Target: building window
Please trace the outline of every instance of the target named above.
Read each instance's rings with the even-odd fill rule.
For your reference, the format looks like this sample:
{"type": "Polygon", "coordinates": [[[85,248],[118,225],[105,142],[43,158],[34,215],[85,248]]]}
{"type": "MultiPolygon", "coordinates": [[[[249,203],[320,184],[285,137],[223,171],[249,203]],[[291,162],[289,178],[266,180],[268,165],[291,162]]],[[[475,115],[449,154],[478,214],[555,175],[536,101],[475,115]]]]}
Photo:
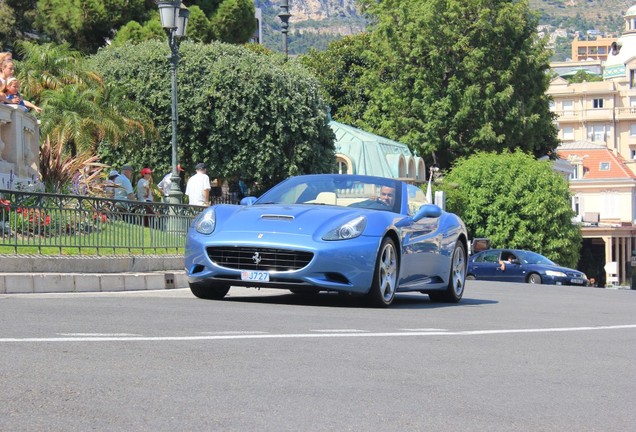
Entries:
{"type": "Polygon", "coordinates": [[[630,159],[635,160],[636,160],[636,150],[632,149],[630,149],[630,159]]]}
{"type": "Polygon", "coordinates": [[[629,72],[629,87],[632,88],[636,85],[636,71],[632,69],[630,69],[629,72]]]}
{"type": "Polygon", "coordinates": [[[571,180],[575,180],[579,178],[579,172],[580,166],[579,164],[575,164],[573,167],[573,171],[570,173],[569,178],[571,180]]]}
{"type": "Polygon", "coordinates": [[[570,116],[574,115],[573,114],[573,101],[571,100],[565,100],[562,102],[563,108],[563,115],[570,116]]]}
{"type": "Polygon", "coordinates": [[[592,126],[587,126],[587,139],[594,142],[604,142],[606,138],[606,134],[609,134],[610,130],[609,131],[609,126],[607,127],[604,125],[596,125],[592,126]]]}
{"type": "Polygon", "coordinates": [[[593,108],[597,109],[602,108],[603,108],[603,99],[601,98],[597,98],[593,99],[593,108]]]}
{"type": "Polygon", "coordinates": [[[337,161],[337,168],[336,172],[339,174],[347,174],[347,163],[344,161],[340,159],[338,160],[337,161]]]}
{"type": "Polygon", "coordinates": [[[630,123],[630,136],[635,137],[636,137],[636,123],[632,123],[631,125],[630,123]]]}
{"type": "Polygon", "coordinates": [[[599,170],[602,171],[609,171],[610,169],[610,162],[600,162],[599,165],[599,170]]]}
{"type": "Polygon", "coordinates": [[[615,192],[608,191],[604,191],[601,195],[602,195],[601,203],[602,207],[602,218],[614,219],[619,217],[619,194],[615,192]]]}
{"type": "Polygon", "coordinates": [[[572,127],[564,127],[562,130],[562,139],[565,140],[574,140],[574,128],[572,127]]]}
{"type": "Polygon", "coordinates": [[[580,216],[581,215],[580,210],[580,201],[579,197],[575,196],[573,196],[572,199],[572,208],[576,216],[580,216]]]}

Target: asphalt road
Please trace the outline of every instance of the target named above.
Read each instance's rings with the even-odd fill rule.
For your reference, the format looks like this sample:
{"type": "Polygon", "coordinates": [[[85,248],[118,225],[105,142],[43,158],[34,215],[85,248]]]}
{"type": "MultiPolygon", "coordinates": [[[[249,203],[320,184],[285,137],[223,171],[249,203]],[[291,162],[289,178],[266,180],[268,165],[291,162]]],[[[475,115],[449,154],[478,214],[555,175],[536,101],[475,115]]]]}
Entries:
{"type": "Polygon", "coordinates": [[[420,294],[400,295],[391,309],[371,309],[354,299],[328,294],[305,298],[282,291],[233,288],[225,301],[199,301],[186,290],[107,293],[0,295],[0,431],[516,431],[636,431],[636,291],[494,283],[469,281],[464,299],[459,305],[434,304],[420,294]]]}

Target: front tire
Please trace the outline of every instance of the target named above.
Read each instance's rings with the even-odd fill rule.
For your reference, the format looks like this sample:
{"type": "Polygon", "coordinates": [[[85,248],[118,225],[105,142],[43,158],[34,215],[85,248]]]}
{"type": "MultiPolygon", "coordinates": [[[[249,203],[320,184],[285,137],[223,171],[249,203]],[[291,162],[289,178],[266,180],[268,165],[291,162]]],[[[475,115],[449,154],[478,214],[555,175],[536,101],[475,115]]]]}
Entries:
{"type": "Polygon", "coordinates": [[[535,273],[529,274],[527,282],[531,284],[542,284],[542,280],[540,275],[535,273]]]}
{"type": "Polygon", "coordinates": [[[230,288],[230,286],[226,284],[213,283],[209,282],[200,282],[196,283],[189,283],[192,294],[201,299],[212,300],[218,300],[223,299],[228,292],[230,288]]]}
{"type": "Polygon", "coordinates": [[[398,272],[399,268],[398,261],[397,252],[394,241],[391,238],[387,237],[382,241],[376,261],[374,274],[371,288],[367,296],[371,304],[376,307],[389,307],[395,296],[397,285],[398,272]]]}
{"type": "Polygon", "coordinates": [[[453,252],[449,280],[447,288],[443,291],[435,292],[433,291],[429,292],[429,298],[435,302],[443,302],[456,303],[460,301],[463,295],[465,285],[467,264],[466,259],[466,254],[464,246],[460,241],[458,241],[453,252]]]}

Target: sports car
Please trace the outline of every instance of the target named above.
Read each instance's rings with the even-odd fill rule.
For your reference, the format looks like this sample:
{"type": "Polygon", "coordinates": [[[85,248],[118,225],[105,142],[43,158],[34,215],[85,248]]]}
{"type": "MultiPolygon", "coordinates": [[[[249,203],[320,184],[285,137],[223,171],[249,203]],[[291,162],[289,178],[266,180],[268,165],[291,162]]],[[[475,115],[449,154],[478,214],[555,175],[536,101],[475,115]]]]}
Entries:
{"type": "Polygon", "coordinates": [[[459,217],[427,202],[425,194],[420,188],[395,179],[358,175],[321,174],[290,177],[260,196],[243,198],[240,205],[220,204],[207,208],[196,217],[186,236],[185,267],[191,292],[197,297],[207,299],[222,299],[232,286],[276,288],[287,289],[294,293],[314,293],[325,291],[365,295],[374,306],[385,307],[392,303],[397,292],[415,291],[427,294],[432,301],[459,302],[463,295],[466,275],[467,237],[465,225],[459,217]]]}
{"type": "Polygon", "coordinates": [[[560,266],[544,256],[531,251],[514,249],[488,249],[473,255],[469,258],[467,274],[467,279],[499,281],[539,284],[566,285],[574,285],[587,286],[589,282],[585,274],[577,270],[560,266]]]}

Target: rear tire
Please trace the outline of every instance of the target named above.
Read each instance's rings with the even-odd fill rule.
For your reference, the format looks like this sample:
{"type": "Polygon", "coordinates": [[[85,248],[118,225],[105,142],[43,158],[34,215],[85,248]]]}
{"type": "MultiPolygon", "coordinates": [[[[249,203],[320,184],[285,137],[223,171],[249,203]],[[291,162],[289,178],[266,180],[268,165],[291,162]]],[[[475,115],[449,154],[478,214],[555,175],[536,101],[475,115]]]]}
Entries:
{"type": "Polygon", "coordinates": [[[189,283],[192,294],[201,299],[212,300],[218,300],[223,299],[228,292],[230,288],[230,286],[226,284],[213,283],[209,282],[200,282],[196,283],[189,283]]]}
{"type": "Polygon", "coordinates": [[[390,306],[395,296],[397,285],[398,272],[399,268],[398,261],[397,252],[394,241],[391,238],[385,237],[381,244],[376,261],[374,274],[371,287],[366,297],[372,305],[376,307],[386,307],[390,306]]]}
{"type": "Polygon", "coordinates": [[[473,275],[467,275],[466,278],[466,280],[476,280],[476,277],[473,275]]]}
{"type": "Polygon", "coordinates": [[[527,282],[531,284],[542,284],[542,280],[540,275],[535,273],[531,273],[528,277],[527,282]]]}
{"type": "Polygon", "coordinates": [[[465,285],[467,264],[466,259],[466,254],[464,246],[460,241],[458,241],[453,252],[449,280],[447,288],[443,291],[434,292],[434,291],[429,292],[429,298],[435,302],[443,302],[456,303],[460,301],[463,295],[465,285]]]}

